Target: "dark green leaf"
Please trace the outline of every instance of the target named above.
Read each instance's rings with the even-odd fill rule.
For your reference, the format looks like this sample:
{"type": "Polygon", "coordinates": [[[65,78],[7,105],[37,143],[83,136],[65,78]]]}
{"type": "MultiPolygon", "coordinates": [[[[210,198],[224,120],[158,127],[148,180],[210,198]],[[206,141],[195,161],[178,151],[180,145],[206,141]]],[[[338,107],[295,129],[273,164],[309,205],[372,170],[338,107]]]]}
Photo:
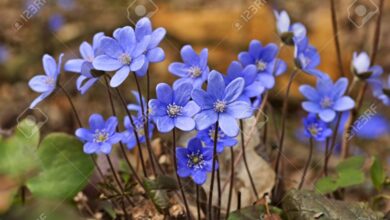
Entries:
{"type": "Polygon", "coordinates": [[[370,170],[371,176],[372,181],[377,190],[380,191],[382,187],[384,182],[385,182],[386,176],[383,166],[379,158],[378,157],[374,157],[373,159],[373,163],[370,170]]]}
{"type": "Polygon", "coordinates": [[[29,180],[27,185],[31,192],[35,195],[44,197],[64,199],[71,198],[78,192],[85,187],[92,173],[94,165],[90,157],[83,153],[82,143],[78,141],[75,137],[65,134],[57,133],[48,135],[42,142],[38,150],[38,154],[41,164],[41,170],[39,175],[29,180]]]}

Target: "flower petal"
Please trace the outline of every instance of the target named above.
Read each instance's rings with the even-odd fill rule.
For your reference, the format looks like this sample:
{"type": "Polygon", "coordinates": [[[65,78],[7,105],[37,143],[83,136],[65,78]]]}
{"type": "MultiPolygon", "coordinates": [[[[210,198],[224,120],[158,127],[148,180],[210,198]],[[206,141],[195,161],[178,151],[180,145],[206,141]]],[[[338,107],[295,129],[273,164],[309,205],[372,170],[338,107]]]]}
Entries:
{"type": "Polygon", "coordinates": [[[190,131],[194,129],[195,127],[195,120],[190,117],[183,116],[179,116],[174,119],[175,128],[176,127],[183,131],[190,131]]]}
{"type": "Polygon", "coordinates": [[[162,48],[158,47],[152,49],[147,52],[147,59],[151,62],[160,62],[164,60],[165,58],[165,54],[162,48]]]}
{"type": "Polygon", "coordinates": [[[97,57],[96,57],[93,62],[93,67],[98,70],[107,71],[113,71],[117,70],[123,66],[123,65],[119,60],[106,55],[101,55],[97,57]]]}
{"type": "Polygon", "coordinates": [[[162,133],[166,133],[171,131],[174,127],[174,120],[168,116],[161,116],[163,117],[157,116],[159,117],[153,117],[153,119],[155,122],[157,126],[158,131],[160,131],[162,133]]]}
{"type": "Polygon", "coordinates": [[[102,115],[98,114],[92,114],[89,119],[89,123],[91,130],[94,130],[103,128],[105,123],[104,118],[103,119],[102,115]]]}
{"type": "Polygon", "coordinates": [[[191,97],[192,88],[192,84],[188,83],[184,83],[175,88],[174,93],[174,98],[173,102],[178,105],[181,106],[183,106],[187,104],[191,97]]]}
{"type": "Polygon", "coordinates": [[[188,69],[187,65],[182,63],[176,62],[169,64],[169,66],[168,71],[173,74],[180,77],[187,77],[189,73],[188,74],[188,69]]]}
{"type": "Polygon", "coordinates": [[[182,115],[190,117],[194,116],[194,115],[200,111],[200,107],[193,101],[189,101],[182,109],[182,115]]]}
{"type": "Polygon", "coordinates": [[[214,124],[218,119],[218,114],[213,110],[206,110],[200,112],[194,116],[195,121],[197,130],[203,130],[214,124]]]}
{"type": "Polygon", "coordinates": [[[97,152],[99,149],[99,145],[95,143],[91,142],[86,143],[84,144],[83,149],[84,153],[89,154],[97,153],[97,152]]]}
{"type": "Polygon", "coordinates": [[[94,58],[94,52],[92,46],[88,43],[84,41],[80,46],[79,50],[81,55],[83,59],[88,60],[90,60],[94,58]]]}
{"type": "Polygon", "coordinates": [[[238,99],[242,93],[244,88],[245,83],[243,78],[239,77],[228,84],[224,90],[224,96],[223,100],[224,100],[228,103],[230,103],[238,99]]]}
{"type": "Polygon", "coordinates": [[[114,88],[119,86],[120,85],[125,81],[128,76],[130,72],[130,70],[128,66],[124,66],[116,72],[113,76],[110,81],[110,86],[114,88]]]}
{"type": "Polygon", "coordinates": [[[193,46],[187,45],[185,45],[181,50],[181,56],[184,63],[193,65],[198,64],[199,64],[200,60],[199,56],[196,53],[192,47],[193,46]]]}
{"type": "Polygon", "coordinates": [[[319,112],[319,116],[324,122],[328,122],[328,123],[332,121],[333,121],[336,116],[336,115],[335,111],[334,111],[330,109],[327,109],[323,110],[319,112]]]}
{"type": "Polygon", "coordinates": [[[127,26],[125,27],[116,29],[113,34],[114,38],[116,39],[120,46],[125,52],[130,53],[133,51],[137,44],[135,34],[133,28],[129,26],[127,26]]]}
{"type": "Polygon", "coordinates": [[[31,109],[33,108],[39,103],[47,97],[52,93],[52,91],[48,91],[48,92],[43,93],[39,96],[31,103],[29,108],[31,109]]]}
{"type": "Polygon", "coordinates": [[[334,103],[333,109],[337,111],[343,111],[352,110],[350,109],[354,108],[355,104],[354,100],[347,96],[344,96],[340,98],[334,103]]]}
{"type": "Polygon", "coordinates": [[[299,87],[299,90],[303,96],[304,96],[310,101],[316,102],[317,101],[321,98],[317,91],[312,87],[308,85],[303,85],[299,87]]]}
{"type": "Polygon", "coordinates": [[[207,173],[203,171],[199,171],[195,172],[192,176],[193,181],[198,185],[202,185],[206,182],[207,178],[207,173]]]}
{"type": "Polygon", "coordinates": [[[168,84],[164,83],[159,83],[156,88],[157,97],[160,102],[167,105],[170,104],[172,104],[173,100],[173,91],[171,87],[168,84]]]}
{"type": "Polygon", "coordinates": [[[228,114],[224,113],[219,115],[219,125],[221,129],[226,135],[230,137],[234,137],[238,135],[240,129],[238,127],[236,119],[232,116],[228,114]]]}
{"type": "Polygon", "coordinates": [[[142,56],[139,56],[133,60],[132,61],[130,65],[130,70],[132,71],[136,71],[140,70],[143,66],[145,62],[145,57],[146,59],[145,55],[140,55],[142,56]]]}
{"type": "Polygon", "coordinates": [[[216,71],[211,71],[208,78],[207,91],[207,93],[214,97],[214,99],[218,100],[222,100],[223,98],[225,87],[225,83],[222,74],[216,71]]]}
{"type": "Polygon", "coordinates": [[[226,113],[232,116],[236,119],[242,119],[251,117],[253,114],[253,110],[249,103],[242,101],[237,101],[227,105],[226,113]]]}
{"type": "Polygon", "coordinates": [[[322,109],[320,105],[318,103],[309,101],[306,101],[302,103],[302,108],[308,112],[314,113],[318,113],[322,111],[322,109]]]}
{"type": "Polygon", "coordinates": [[[213,105],[216,100],[210,95],[201,89],[193,89],[191,96],[192,98],[201,109],[212,109],[213,107],[213,105]]]}
{"type": "Polygon", "coordinates": [[[45,54],[42,59],[44,70],[46,74],[46,75],[51,76],[53,77],[57,75],[57,65],[55,59],[51,56],[47,54],[45,54]]]}
{"type": "Polygon", "coordinates": [[[101,40],[101,44],[100,49],[101,47],[104,53],[104,54],[112,58],[116,59],[122,54],[125,52],[124,49],[122,49],[118,41],[110,37],[103,37],[101,40]]]}
{"type": "Polygon", "coordinates": [[[64,68],[66,71],[79,73],[81,72],[81,68],[84,62],[86,62],[85,60],[81,59],[73,59],[69,60],[65,63],[64,68]]]}
{"type": "Polygon", "coordinates": [[[30,88],[34,91],[40,93],[46,92],[55,88],[50,84],[46,83],[49,77],[45,75],[36,75],[38,76],[34,76],[28,83],[30,88]]]}

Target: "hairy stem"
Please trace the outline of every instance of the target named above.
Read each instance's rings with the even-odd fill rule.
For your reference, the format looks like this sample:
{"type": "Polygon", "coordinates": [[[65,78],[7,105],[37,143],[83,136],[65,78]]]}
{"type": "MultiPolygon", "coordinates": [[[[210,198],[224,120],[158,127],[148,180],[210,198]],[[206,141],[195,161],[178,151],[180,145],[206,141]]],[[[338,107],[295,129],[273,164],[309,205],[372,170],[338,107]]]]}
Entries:
{"type": "Polygon", "coordinates": [[[246,171],[248,175],[251,185],[253,192],[257,200],[259,199],[258,192],[257,192],[255,184],[253,178],[249,169],[249,166],[247,161],[245,145],[244,128],[243,124],[243,120],[240,120],[239,123],[240,123],[241,135],[241,144],[243,155],[243,159],[246,171]]]}
{"type": "Polygon", "coordinates": [[[228,198],[227,208],[226,215],[226,219],[228,219],[230,211],[232,196],[233,189],[234,183],[234,166],[234,152],[233,147],[230,147],[231,157],[231,172],[233,175],[230,176],[230,182],[228,198]]]}
{"type": "Polygon", "coordinates": [[[335,0],[330,0],[331,15],[332,21],[333,32],[336,50],[337,54],[336,52],[338,63],[339,71],[341,76],[345,76],[344,71],[342,58],[340,44],[338,32],[337,17],[336,15],[335,0]]]}
{"type": "Polygon", "coordinates": [[[172,132],[173,152],[173,153],[174,171],[178,182],[181,193],[181,197],[182,196],[186,211],[187,219],[191,219],[191,215],[188,204],[185,194],[183,185],[182,184],[181,179],[177,172],[178,168],[177,166],[176,149],[176,128],[173,128],[172,132]]]}
{"type": "Polygon", "coordinates": [[[208,207],[207,211],[208,215],[208,219],[210,220],[214,219],[211,217],[213,216],[212,213],[213,212],[212,207],[212,202],[214,183],[215,173],[217,157],[217,150],[218,134],[218,130],[219,124],[217,120],[215,127],[214,141],[213,152],[212,170],[210,187],[209,194],[208,203],[208,207]]]}
{"type": "Polygon", "coordinates": [[[314,144],[313,141],[314,143],[312,136],[309,141],[310,141],[310,146],[309,157],[305,165],[303,173],[300,184],[299,185],[298,189],[301,189],[304,183],[307,172],[312,159],[313,153],[314,144]]]}

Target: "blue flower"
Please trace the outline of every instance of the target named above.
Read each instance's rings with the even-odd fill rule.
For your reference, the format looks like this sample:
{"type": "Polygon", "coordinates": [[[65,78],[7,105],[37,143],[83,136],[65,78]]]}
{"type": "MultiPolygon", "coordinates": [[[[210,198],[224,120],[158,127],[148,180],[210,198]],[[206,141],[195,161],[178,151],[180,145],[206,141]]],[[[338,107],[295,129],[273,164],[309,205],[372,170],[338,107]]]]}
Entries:
{"type": "Polygon", "coordinates": [[[151,40],[151,36],[146,36],[138,43],[136,37],[134,30],[129,26],[125,27],[116,29],[113,34],[114,38],[108,37],[103,37],[101,41],[101,47],[103,54],[96,57],[93,61],[93,67],[98,70],[105,71],[116,71],[116,72],[111,79],[110,84],[111,87],[117,87],[122,84],[127,77],[131,71],[137,71],[142,68],[146,61],[145,51],[146,51],[148,47],[151,40]]]}
{"type": "Polygon", "coordinates": [[[52,56],[45,54],[42,59],[45,75],[38,75],[33,77],[29,82],[29,87],[36,92],[41,93],[41,95],[39,96],[31,103],[30,108],[34,108],[37,104],[53,93],[53,92],[56,88],[58,76],[59,76],[61,69],[61,65],[63,54],[60,54],[58,64],[57,64],[55,60],[52,56]]]}
{"type": "MultiPolygon", "coordinates": [[[[134,132],[134,128],[132,125],[128,116],[127,115],[124,119],[124,126],[126,130],[122,133],[123,137],[122,142],[127,145],[128,149],[133,149],[136,145],[137,144],[136,139],[134,132]]],[[[136,130],[140,143],[145,143],[146,141],[145,133],[144,128],[144,118],[141,113],[136,116],[132,116],[136,129],[136,130]]],[[[149,130],[149,138],[152,138],[153,134],[154,126],[149,120],[148,128],[149,130]]]]}
{"type": "Polygon", "coordinates": [[[300,42],[295,44],[294,56],[296,65],[298,68],[311,75],[321,78],[328,77],[326,74],[315,68],[320,64],[320,56],[317,50],[314,46],[310,45],[307,38],[302,39],[300,42]]]}
{"type": "Polygon", "coordinates": [[[367,53],[366,52],[362,52],[359,54],[356,52],[353,53],[352,65],[352,69],[354,74],[360,79],[365,80],[372,86],[376,86],[380,80],[380,76],[381,76],[383,72],[383,68],[382,67],[378,65],[370,66],[371,61],[367,53]]]}
{"type": "Polygon", "coordinates": [[[174,87],[175,87],[183,83],[191,83],[194,88],[201,88],[202,85],[207,79],[209,71],[209,68],[207,64],[208,55],[208,51],[206,48],[201,51],[199,56],[190,45],[184,45],[181,50],[181,56],[184,63],[176,62],[169,65],[169,72],[181,78],[174,82],[174,87]]]}
{"type": "Polygon", "coordinates": [[[116,127],[117,129],[118,122],[116,117],[109,117],[106,122],[101,115],[97,114],[90,115],[89,121],[90,129],[84,128],[80,128],[76,130],[75,134],[80,140],[84,142],[84,152],[87,154],[94,154],[92,153],[101,154],[99,153],[107,154],[111,153],[112,145],[117,143],[122,140],[122,135],[116,132],[116,127]]]}
{"type": "Polygon", "coordinates": [[[60,14],[55,14],[51,16],[50,15],[49,22],[49,28],[52,32],[56,32],[63,26],[64,22],[64,17],[60,14]]]}
{"type": "Polygon", "coordinates": [[[304,120],[305,135],[309,138],[312,138],[317,141],[325,141],[327,137],[328,137],[332,134],[332,130],[329,128],[327,123],[318,118],[317,118],[316,114],[310,113],[304,120]]]}
{"type": "MultiPolygon", "coordinates": [[[[217,148],[217,153],[222,153],[225,147],[231,147],[236,146],[237,142],[236,138],[230,137],[223,133],[221,129],[219,127],[218,129],[217,148]]],[[[213,125],[208,128],[200,131],[198,132],[197,136],[206,146],[213,147],[214,145],[215,129],[215,125],[213,125]]]]}
{"type": "Polygon", "coordinates": [[[390,75],[387,80],[388,81],[383,82],[383,85],[381,81],[379,85],[375,88],[374,93],[375,97],[382,101],[384,105],[389,106],[390,106],[390,75]]]}
{"type": "Polygon", "coordinates": [[[170,131],[176,127],[184,131],[192,131],[195,127],[195,122],[192,117],[199,111],[199,107],[194,101],[190,101],[191,96],[192,86],[190,83],[184,83],[180,85],[173,89],[168,85],[164,83],[159,83],[156,88],[157,95],[157,99],[153,99],[149,101],[150,111],[153,120],[156,124],[158,131],[165,133],[170,131]]]}
{"type": "Polygon", "coordinates": [[[74,59],[68,60],[65,64],[64,68],[66,71],[78,73],[80,74],[76,82],[77,89],[81,94],[85,94],[86,91],[98,81],[98,76],[96,76],[92,73],[93,67],[92,63],[97,56],[101,54],[100,43],[101,45],[101,40],[104,36],[104,33],[100,32],[95,34],[93,38],[93,43],[91,46],[88,42],[84,42],[80,45],[79,49],[82,59],[74,59]]]}
{"type": "Polygon", "coordinates": [[[8,60],[9,56],[9,52],[7,48],[8,47],[3,46],[5,45],[0,44],[0,64],[4,63],[8,60]]]}
{"type": "Polygon", "coordinates": [[[259,81],[256,81],[257,74],[256,67],[253,65],[247,65],[244,69],[243,67],[239,62],[235,61],[233,61],[230,65],[227,71],[227,75],[224,78],[225,84],[228,84],[234,80],[240,77],[244,79],[245,82],[244,89],[241,96],[240,95],[239,100],[245,101],[249,103],[251,103],[250,97],[251,98],[256,97],[260,95],[264,92],[265,89],[259,81]]]}
{"type": "MultiPolygon", "coordinates": [[[[133,96],[136,98],[137,104],[130,104],[126,107],[131,111],[136,111],[137,115],[135,116],[131,115],[134,122],[135,127],[140,143],[145,143],[146,141],[145,132],[144,128],[145,118],[142,113],[141,102],[139,98],[139,93],[136,91],[132,91],[133,96]]],[[[126,130],[122,133],[123,137],[122,142],[126,144],[128,148],[129,149],[133,149],[136,144],[137,144],[136,139],[134,132],[134,128],[132,125],[128,116],[127,115],[124,119],[124,126],[126,130]]],[[[149,119],[148,124],[149,134],[149,138],[152,138],[153,134],[154,126],[149,119]]],[[[144,97],[142,97],[142,101],[144,108],[145,114],[146,112],[146,103],[144,97]]]]}
{"type": "Polygon", "coordinates": [[[289,45],[293,45],[293,42],[298,42],[305,38],[307,33],[306,29],[304,25],[300,23],[295,23],[291,25],[290,18],[287,12],[282,10],[279,14],[277,11],[273,11],[276,19],[276,27],[277,31],[283,42],[289,45]]]}
{"type": "Polygon", "coordinates": [[[255,65],[257,70],[258,75],[256,80],[260,83],[262,88],[268,90],[273,88],[275,84],[275,76],[278,76],[285,72],[287,66],[285,62],[281,60],[276,58],[278,51],[278,47],[274,44],[269,44],[263,47],[260,42],[256,40],[252,40],[250,43],[248,52],[241,52],[238,56],[239,61],[245,66],[250,65],[255,65]]]}
{"type": "Polygon", "coordinates": [[[305,110],[309,112],[318,114],[321,119],[326,122],[330,122],[333,121],[336,115],[336,112],[342,112],[350,110],[355,106],[355,102],[349,97],[344,95],[348,86],[348,80],[345,78],[340,78],[334,85],[330,78],[318,78],[316,88],[306,85],[300,86],[299,91],[309,100],[303,102],[302,106],[305,110]]]}
{"type": "Polygon", "coordinates": [[[201,142],[198,138],[194,138],[189,141],[187,148],[176,148],[176,153],[178,169],[177,172],[180,177],[185,178],[190,176],[196,184],[201,185],[205,183],[207,179],[207,173],[212,172],[213,154],[213,148],[209,147],[203,147],[201,142]]]}
{"type": "Polygon", "coordinates": [[[135,27],[135,34],[137,42],[143,42],[146,36],[150,36],[150,41],[144,53],[146,57],[145,62],[140,70],[137,70],[136,73],[139,76],[144,76],[148,69],[150,63],[162,62],[165,58],[165,54],[163,50],[159,45],[161,41],[162,41],[166,34],[166,30],[160,27],[152,31],[152,25],[150,19],[145,17],[138,21],[135,27]]]}
{"type": "Polygon", "coordinates": [[[203,130],[218,122],[221,129],[227,136],[233,137],[237,135],[239,131],[236,119],[242,119],[251,117],[253,113],[253,109],[251,108],[250,104],[244,101],[240,101],[238,100],[244,89],[245,83],[244,79],[240,77],[234,80],[227,85],[225,83],[222,74],[216,71],[211,71],[208,78],[207,91],[195,88],[192,93],[193,100],[201,107],[201,111],[193,117],[195,118],[197,130],[203,130]]]}

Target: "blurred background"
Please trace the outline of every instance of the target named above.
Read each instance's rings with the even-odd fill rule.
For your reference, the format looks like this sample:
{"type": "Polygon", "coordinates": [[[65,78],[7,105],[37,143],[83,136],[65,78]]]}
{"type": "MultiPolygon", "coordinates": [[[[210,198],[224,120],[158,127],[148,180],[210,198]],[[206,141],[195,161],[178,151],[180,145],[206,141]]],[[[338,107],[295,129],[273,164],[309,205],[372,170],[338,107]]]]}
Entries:
{"type": "MultiPolygon", "coordinates": [[[[319,50],[322,60],[319,69],[330,74],[335,79],[339,77],[329,1],[295,0],[277,0],[271,1],[259,0],[102,0],[0,0],[0,135],[8,135],[20,119],[34,113],[37,120],[42,122],[41,132],[63,131],[73,133],[76,126],[71,109],[63,93],[57,92],[38,106],[39,110],[27,110],[32,100],[38,95],[29,89],[27,83],[35,74],[43,73],[41,57],[46,53],[58,58],[59,53],[65,53],[64,61],[80,57],[78,47],[84,41],[91,42],[93,35],[101,31],[110,36],[117,27],[135,24],[142,16],[150,16],[154,27],[165,27],[168,33],[161,45],[166,55],[165,62],[151,65],[152,95],[156,84],[160,82],[172,83],[175,79],[167,70],[171,62],[180,60],[180,48],[186,44],[191,44],[198,52],[203,48],[209,48],[209,67],[224,73],[231,61],[236,60],[239,52],[247,49],[251,39],[258,39],[264,44],[271,43],[280,44],[279,38],[276,33],[272,10],[287,10],[293,22],[301,22],[306,26],[311,43],[319,50]]],[[[378,0],[344,0],[336,2],[341,50],[345,75],[351,79],[350,63],[353,51],[366,51],[371,54],[378,0]],[[362,15],[355,7],[364,4],[367,10],[362,15]]],[[[107,97],[103,85],[99,83],[82,96],[77,92],[75,84],[76,74],[63,72],[60,79],[71,94],[84,123],[91,113],[97,112],[108,115],[111,111],[107,106],[107,97]]],[[[377,109],[383,130],[372,142],[372,136],[368,135],[360,137],[356,144],[359,150],[370,154],[381,154],[384,160],[390,161],[387,156],[390,150],[389,108],[385,108],[380,105],[377,109]]],[[[292,150],[291,154],[299,156],[295,160],[304,161],[298,152],[304,147],[295,136],[305,115],[300,106],[301,96],[297,90],[297,86],[303,83],[314,83],[313,78],[300,73],[293,88],[291,103],[288,144],[298,146],[292,150]]],[[[382,65],[387,75],[390,71],[390,24],[390,3],[385,1],[380,45],[376,64],[382,65]]],[[[285,74],[277,80],[277,88],[270,93],[270,101],[275,113],[272,117],[278,120],[283,92],[289,75],[285,74]]],[[[129,102],[134,101],[130,91],[135,88],[133,81],[129,79],[120,89],[129,102]]],[[[281,55],[290,65],[290,70],[293,65],[293,47],[284,47],[281,55]]],[[[372,122],[370,126],[363,129],[369,133],[377,126],[376,122],[372,122]]],[[[372,96],[368,91],[365,105],[369,106],[372,101],[372,96]]],[[[146,81],[142,78],[141,84],[146,86],[146,81]]]]}

